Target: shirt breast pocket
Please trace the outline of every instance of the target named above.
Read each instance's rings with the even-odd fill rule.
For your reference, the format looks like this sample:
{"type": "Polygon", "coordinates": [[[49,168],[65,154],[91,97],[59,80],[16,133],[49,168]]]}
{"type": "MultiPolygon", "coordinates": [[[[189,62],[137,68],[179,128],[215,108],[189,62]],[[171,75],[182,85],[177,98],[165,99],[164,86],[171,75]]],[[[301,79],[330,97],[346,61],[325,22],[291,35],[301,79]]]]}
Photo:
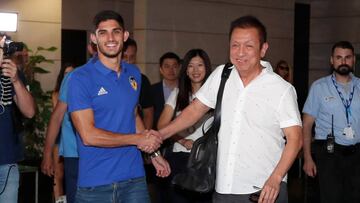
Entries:
{"type": "Polygon", "coordinates": [[[337,100],[339,99],[333,96],[325,96],[323,99],[323,104],[324,104],[323,108],[328,109],[336,109],[342,106],[341,99],[340,102],[337,100]]]}

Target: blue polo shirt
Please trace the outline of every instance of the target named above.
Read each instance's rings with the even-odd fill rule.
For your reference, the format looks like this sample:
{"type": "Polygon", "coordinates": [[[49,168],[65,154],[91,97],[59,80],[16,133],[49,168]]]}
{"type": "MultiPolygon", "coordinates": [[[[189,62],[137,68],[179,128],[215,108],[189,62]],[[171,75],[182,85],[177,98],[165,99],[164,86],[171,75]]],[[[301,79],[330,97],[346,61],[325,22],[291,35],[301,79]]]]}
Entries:
{"type": "MultiPolygon", "coordinates": [[[[303,113],[308,114],[315,118],[315,139],[320,140],[326,140],[327,136],[331,131],[331,115],[334,115],[334,130],[335,142],[344,146],[360,143],[360,79],[352,75],[352,79],[349,88],[355,86],[353,98],[350,109],[352,114],[348,117],[352,128],[355,132],[354,139],[347,139],[343,134],[344,129],[347,125],[345,108],[339,95],[333,83],[330,74],[330,76],[325,77],[318,80],[313,83],[303,109],[303,113]]],[[[345,91],[343,85],[338,83],[339,91],[341,91],[345,99],[349,98],[350,91],[345,91]]]]}
{"type": "MultiPolygon", "coordinates": [[[[74,158],[78,157],[78,154],[76,142],[76,131],[73,125],[72,124],[70,117],[70,113],[67,111],[64,115],[64,117],[61,126],[61,135],[59,147],[59,154],[63,156],[64,157],[70,157],[74,158]]],[[[66,74],[61,84],[61,86],[59,94],[59,100],[64,103],[68,105],[68,86],[69,78],[72,73],[71,71],[70,73],[66,74]]]]}
{"type": "MultiPolygon", "coordinates": [[[[91,109],[94,113],[94,117],[95,127],[116,133],[127,134],[131,134],[136,132],[135,117],[135,109],[137,105],[140,91],[141,79],[140,71],[136,66],[122,62],[121,64],[122,70],[119,78],[116,72],[106,67],[96,57],[89,60],[89,62],[83,66],[74,70],[69,80],[68,97],[68,106],[69,112],[73,112],[86,109],[91,109]]],[[[110,184],[116,182],[145,176],[141,154],[136,146],[110,147],[112,148],[85,146],[77,132],[77,141],[79,156],[79,171],[78,186],[83,187],[90,187],[110,184]]]]}

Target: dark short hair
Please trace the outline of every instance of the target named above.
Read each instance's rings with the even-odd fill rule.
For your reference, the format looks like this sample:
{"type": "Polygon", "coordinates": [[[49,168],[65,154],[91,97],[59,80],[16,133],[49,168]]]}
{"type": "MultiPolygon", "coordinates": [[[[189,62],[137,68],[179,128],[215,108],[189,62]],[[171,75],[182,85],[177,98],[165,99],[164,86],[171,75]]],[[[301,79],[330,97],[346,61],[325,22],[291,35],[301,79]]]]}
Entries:
{"type": "Polygon", "coordinates": [[[266,27],[255,17],[250,15],[246,15],[236,19],[235,20],[231,22],[229,36],[229,40],[235,28],[244,28],[242,29],[249,28],[255,28],[258,32],[260,40],[260,45],[262,46],[263,43],[267,42],[267,34],[266,27]]]}
{"type": "Polygon", "coordinates": [[[348,41],[340,41],[338,42],[337,42],[333,45],[332,50],[332,55],[333,55],[336,48],[350,49],[354,55],[354,48],[352,44],[348,41]]]}
{"type": "Polygon", "coordinates": [[[96,14],[93,20],[93,24],[94,28],[93,31],[95,31],[98,27],[100,23],[109,20],[113,20],[117,21],[120,26],[124,29],[125,29],[125,26],[124,21],[121,15],[118,13],[114,11],[110,10],[103,10],[96,14]]]}
{"type": "Polygon", "coordinates": [[[162,66],[165,59],[175,59],[180,65],[180,57],[176,54],[172,52],[168,52],[164,54],[160,57],[159,63],[161,67],[162,66]]]}
{"type": "Polygon", "coordinates": [[[124,43],[123,51],[125,52],[129,46],[135,46],[133,47],[137,48],[137,44],[135,40],[131,38],[128,38],[124,43]]]}

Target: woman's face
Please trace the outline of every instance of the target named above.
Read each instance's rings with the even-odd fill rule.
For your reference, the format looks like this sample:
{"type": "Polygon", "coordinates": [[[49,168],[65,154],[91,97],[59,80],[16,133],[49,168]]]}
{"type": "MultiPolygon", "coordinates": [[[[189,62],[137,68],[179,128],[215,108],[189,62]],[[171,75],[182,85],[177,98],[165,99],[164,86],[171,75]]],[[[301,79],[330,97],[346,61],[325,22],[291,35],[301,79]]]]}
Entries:
{"type": "Polygon", "coordinates": [[[192,83],[202,83],[205,77],[206,71],[205,65],[203,60],[201,57],[197,56],[194,56],[190,61],[187,67],[187,74],[190,79],[192,83]]]}

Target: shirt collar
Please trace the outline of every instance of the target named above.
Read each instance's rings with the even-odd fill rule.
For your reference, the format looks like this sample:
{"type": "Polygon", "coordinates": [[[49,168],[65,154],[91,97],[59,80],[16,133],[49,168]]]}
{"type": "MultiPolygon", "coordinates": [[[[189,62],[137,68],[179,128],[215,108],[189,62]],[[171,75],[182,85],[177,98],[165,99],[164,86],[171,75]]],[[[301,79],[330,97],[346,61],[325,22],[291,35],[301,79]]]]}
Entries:
{"type": "MultiPolygon", "coordinates": [[[[111,73],[115,73],[116,75],[116,72],[111,69],[107,67],[99,60],[98,59],[97,57],[93,57],[91,60],[94,64],[95,65],[95,69],[98,70],[101,74],[106,75],[110,74],[111,73]]],[[[126,63],[122,61],[120,62],[121,64],[121,73],[125,73],[127,70],[127,63],[126,63]]]]}

